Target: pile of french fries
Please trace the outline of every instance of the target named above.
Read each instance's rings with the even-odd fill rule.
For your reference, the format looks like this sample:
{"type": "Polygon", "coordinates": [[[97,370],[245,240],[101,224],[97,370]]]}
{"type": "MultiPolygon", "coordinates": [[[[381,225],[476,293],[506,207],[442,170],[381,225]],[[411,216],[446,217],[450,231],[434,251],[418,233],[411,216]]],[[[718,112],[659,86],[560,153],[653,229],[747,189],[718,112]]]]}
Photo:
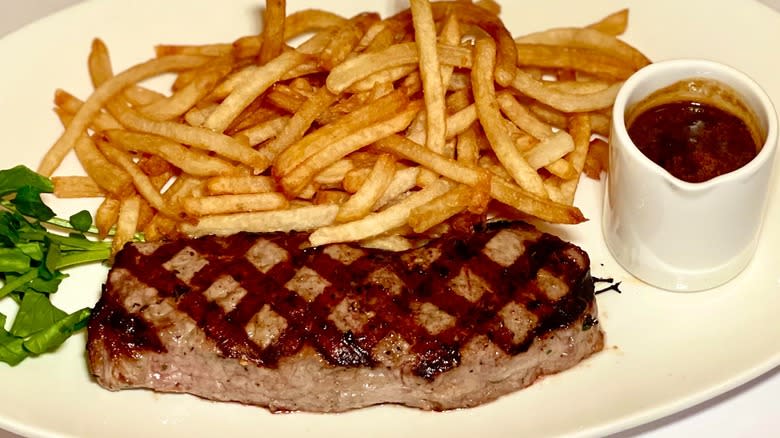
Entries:
{"type": "Polygon", "coordinates": [[[554,223],[575,224],[585,219],[572,202],[582,172],[597,178],[604,167],[610,110],[617,90],[629,75],[650,62],[643,54],[617,37],[627,29],[628,11],[622,10],[583,28],[561,28],[513,37],[499,18],[500,6],[491,0],[435,2],[410,0],[410,8],[384,19],[373,12],[344,17],[315,8],[287,14],[285,0],[267,0],[261,34],[242,37],[233,42],[204,45],[159,45],[154,58],[115,74],[106,45],[96,38],[87,62],[94,92],[84,101],[61,89],[55,93],[55,110],[66,129],[42,160],[38,172],[50,177],[73,150],[87,175],[52,177],[59,197],[103,197],[94,219],[102,236],[112,234],[116,250],[141,230],[147,240],[239,232],[310,231],[311,245],[350,241],[373,247],[401,250],[413,246],[412,239],[463,212],[483,214],[493,207],[554,223]],[[166,94],[140,85],[143,80],[170,73],[176,76],[166,94]],[[304,41],[293,48],[291,40],[304,41]]]}

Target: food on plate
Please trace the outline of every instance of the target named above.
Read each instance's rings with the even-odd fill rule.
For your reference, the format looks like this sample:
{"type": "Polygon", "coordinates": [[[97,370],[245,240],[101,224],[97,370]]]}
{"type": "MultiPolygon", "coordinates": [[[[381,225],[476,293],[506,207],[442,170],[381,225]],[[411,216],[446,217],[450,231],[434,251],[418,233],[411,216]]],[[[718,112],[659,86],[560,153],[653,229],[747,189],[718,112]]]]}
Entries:
{"type": "Polygon", "coordinates": [[[55,112],[65,129],[38,165],[42,178],[50,177],[56,196],[101,198],[95,214],[95,230],[116,258],[88,329],[89,369],[100,384],[109,389],[145,388],[265,406],[273,410],[342,411],[385,402],[435,410],[475,406],[532,384],[538,377],[567,369],[604,347],[586,252],[527,223],[526,219],[573,225],[587,220],[573,202],[582,172],[597,178],[604,165],[610,112],[617,91],[628,76],[651,61],[617,37],[627,29],[628,10],[619,11],[583,28],[556,28],[514,38],[499,17],[500,5],[494,2],[412,0],[409,8],[384,19],[371,11],[348,17],[313,9],[287,13],[284,0],[266,4],[262,32],[225,43],[157,46],[154,57],[115,73],[107,46],[95,38],[86,63],[94,91],[83,100],[64,90],[55,91],[55,112]],[[71,151],[82,165],[83,175],[55,175],[71,151]],[[169,90],[151,83],[169,78],[169,90]]]}
{"type": "Polygon", "coordinates": [[[754,112],[731,87],[719,81],[707,78],[688,78],[658,90],[628,109],[626,113],[626,126],[631,140],[644,155],[676,177],[684,181],[696,183],[703,182],[740,168],[756,157],[766,136],[754,112]]]}
{"type": "Polygon", "coordinates": [[[95,38],[87,61],[94,92],[83,100],[61,89],[55,93],[56,112],[66,129],[43,158],[38,169],[46,177],[57,172],[63,159],[74,150],[85,174],[57,181],[59,195],[104,198],[95,215],[103,237],[114,227],[115,251],[139,232],[149,241],[244,231],[307,231],[318,244],[354,241],[370,244],[412,241],[458,214],[509,211],[511,216],[572,225],[586,220],[573,201],[583,170],[605,169],[603,155],[589,151],[592,138],[609,133],[609,115],[616,91],[630,74],[650,62],[643,54],[617,37],[627,29],[628,10],[621,10],[585,27],[556,28],[513,37],[499,17],[500,5],[494,2],[433,2],[413,0],[409,8],[387,18],[368,12],[346,17],[315,9],[287,12],[283,1],[269,2],[263,15],[263,32],[226,43],[157,45],[155,57],[115,73],[106,44],[95,38]],[[160,79],[172,75],[169,91],[149,88],[148,79],[160,79]]]}
{"type": "Polygon", "coordinates": [[[128,244],[117,255],[102,296],[87,327],[89,368],[99,384],[109,389],[148,388],[158,391],[191,393],[209,399],[260,405],[278,411],[336,412],[383,403],[403,404],[431,411],[476,406],[532,384],[540,377],[570,368],[603,347],[588,256],[582,249],[522,222],[474,222],[473,216],[459,216],[447,232],[422,246],[399,252],[370,249],[342,242],[309,248],[307,233],[250,233],[128,244]]]}

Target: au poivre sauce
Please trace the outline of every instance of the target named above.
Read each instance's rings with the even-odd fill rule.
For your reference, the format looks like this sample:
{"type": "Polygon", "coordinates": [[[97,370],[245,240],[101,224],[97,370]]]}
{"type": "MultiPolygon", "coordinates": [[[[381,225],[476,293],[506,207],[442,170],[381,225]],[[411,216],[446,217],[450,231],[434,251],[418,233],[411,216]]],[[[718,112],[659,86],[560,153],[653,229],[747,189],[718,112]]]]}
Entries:
{"type": "Polygon", "coordinates": [[[745,122],[740,118],[715,106],[693,101],[682,101],[662,104],[648,109],[637,116],[628,128],[629,136],[642,153],[676,177],[687,182],[703,182],[742,167],[755,157],[759,148],[745,122]]]}

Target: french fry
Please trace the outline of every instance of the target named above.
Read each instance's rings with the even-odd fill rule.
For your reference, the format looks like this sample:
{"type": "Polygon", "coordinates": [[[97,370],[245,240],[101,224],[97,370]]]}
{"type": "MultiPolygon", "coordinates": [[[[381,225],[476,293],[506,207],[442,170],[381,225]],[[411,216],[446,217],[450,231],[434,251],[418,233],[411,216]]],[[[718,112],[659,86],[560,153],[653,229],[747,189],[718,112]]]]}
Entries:
{"type": "Polygon", "coordinates": [[[160,58],[156,58],[135,66],[113,77],[102,85],[86,100],[63,133],[47,152],[38,167],[37,171],[44,176],[50,176],[66,156],[73,148],[79,136],[83,134],[93,119],[108,100],[129,85],[163,73],[197,67],[209,61],[208,57],[189,55],[174,55],[160,58]]]}
{"type": "Polygon", "coordinates": [[[132,179],[130,175],[119,167],[108,160],[89,137],[82,135],[77,141],[75,145],[75,152],[82,166],[90,178],[100,187],[107,192],[119,198],[125,197],[133,192],[132,179]]]}
{"type": "MultiPolygon", "coordinates": [[[[513,79],[517,63],[517,52],[511,35],[498,17],[480,6],[464,2],[435,2],[431,4],[434,20],[440,20],[448,14],[453,13],[457,15],[462,24],[474,25],[480,28],[496,42],[497,50],[495,74],[496,81],[502,86],[507,86],[513,79]]],[[[411,13],[408,9],[400,12],[386,21],[400,23],[408,22],[411,13]]],[[[444,60],[440,61],[445,64],[444,60]]]]}
{"type": "Polygon", "coordinates": [[[578,182],[579,176],[584,166],[590,144],[591,131],[590,126],[590,119],[588,114],[576,114],[571,117],[570,122],[570,130],[575,148],[568,156],[568,160],[575,169],[577,173],[577,178],[565,181],[561,185],[561,191],[565,201],[569,205],[573,204],[575,194],[578,182]]]}
{"type": "Polygon", "coordinates": [[[413,102],[399,114],[388,120],[380,122],[362,129],[331,144],[308,158],[296,167],[279,181],[284,191],[289,195],[298,194],[314,177],[320,171],[348,154],[385,137],[405,129],[420,110],[420,106],[413,102]]]}
{"type": "Polygon", "coordinates": [[[336,225],[332,225],[319,228],[312,233],[309,238],[311,244],[317,246],[334,242],[346,242],[357,241],[377,236],[387,231],[405,224],[408,219],[411,210],[427,203],[449,190],[450,184],[443,180],[439,180],[438,182],[410,195],[403,200],[377,213],[372,213],[359,220],[336,225]]]}
{"type": "Polygon", "coordinates": [[[212,91],[216,85],[231,69],[230,65],[225,64],[211,70],[206,73],[195,78],[188,84],[170,96],[158,100],[139,108],[139,112],[144,116],[157,121],[174,119],[182,115],[194,106],[212,91]]]}
{"type": "Polygon", "coordinates": [[[379,21],[379,16],[374,13],[362,13],[353,17],[346,23],[342,26],[337,31],[319,54],[319,63],[325,70],[329,70],[343,62],[359,43],[366,31],[373,24],[379,21]]]}
{"type": "Polygon", "coordinates": [[[596,49],[607,53],[616,58],[624,61],[635,69],[639,69],[649,64],[649,59],[634,47],[629,45],[617,38],[593,28],[555,28],[515,38],[515,43],[528,44],[565,45],[570,47],[596,49]]]}
{"type": "Polygon", "coordinates": [[[371,169],[367,168],[358,168],[352,170],[346,174],[342,182],[342,187],[346,192],[351,193],[356,193],[362,186],[366,180],[371,169]]]}
{"type": "Polygon", "coordinates": [[[96,228],[98,229],[98,237],[101,239],[105,239],[117,221],[121,204],[121,200],[111,197],[106,197],[99,206],[96,211],[94,220],[96,228]]]}
{"type": "MultiPolygon", "coordinates": [[[[462,36],[459,22],[455,13],[451,13],[446,16],[441,32],[440,41],[444,44],[455,46],[460,44],[462,36]]],[[[443,90],[447,90],[454,70],[454,66],[440,66],[440,73],[443,90]]]]}
{"type": "MultiPolygon", "coordinates": [[[[498,201],[513,207],[517,210],[553,223],[579,223],[585,220],[579,209],[563,204],[556,203],[530,193],[502,178],[490,178],[490,195],[498,201]]],[[[395,153],[405,158],[412,160],[441,175],[454,181],[471,186],[475,186],[485,181],[485,177],[480,174],[480,170],[464,166],[456,161],[439,156],[429,151],[425,148],[399,136],[390,136],[377,143],[381,148],[395,153]]]]}
{"type": "Polygon", "coordinates": [[[328,204],[340,205],[344,203],[350,197],[349,193],[339,190],[318,190],[315,194],[313,198],[313,202],[315,205],[328,204]]]}
{"type": "MultiPolygon", "coordinates": [[[[162,195],[165,202],[180,208],[180,204],[181,200],[189,196],[203,196],[202,189],[203,184],[201,179],[187,175],[183,175],[178,177],[162,195]]],[[[178,222],[171,218],[158,212],[146,225],[143,230],[145,238],[152,241],[167,238],[175,238],[180,234],[178,230],[178,222]]]]}
{"type": "Polygon", "coordinates": [[[263,13],[263,27],[261,37],[261,44],[258,56],[258,63],[262,65],[267,63],[281,54],[284,47],[284,42],[286,14],[286,0],[266,0],[266,6],[263,13]]]}
{"type": "MultiPolygon", "coordinates": [[[[412,43],[400,43],[378,52],[371,52],[362,54],[349,59],[332,69],[327,79],[326,83],[331,92],[336,93],[342,92],[357,82],[379,72],[396,67],[419,63],[420,59],[416,45],[412,43]]],[[[468,49],[456,46],[437,44],[437,52],[441,64],[459,67],[471,67],[471,53],[468,49]]]]}
{"type": "Polygon", "coordinates": [[[531,168],[538,169],[547,166],[560,159],[570,152],[574,150],[575,146],[571,135],[565,131],[560,131],[540,142],[522,155],[531,168]]]}
{"type": "MultiPolygon", "coordinates": [[[[372,210],[379,210],[396,201],[415,187],[418,186],[418,180],[423,169],[415,167],[409,167],[402,169],[397,169],[394,176],[382,195],[373,205],[372,210]]],[[[421,148],[425,149],[424,147],[420,146],[421,148]]],[[[431,152],[432,154],[438,156],[435,154],[431,152]]]]}
{"type": "Polygon", "coordinates": [[[306,59],[304,55],[295,50],[289,50],[254,70],[244,79],[238,85],[207,118],[203,126],[215,132],[223,132],[234,119],[255,99],[281,78],[283,74],[306,59]]]}
{"type": "MultiPolygon", "coordinates": [[[[290,118],[289,116],[279,116],[240,131],[232,136],[237,139],[242,137],[247,139],[247,142],[252,146],[256,146],[273,137],[278,136],[289,122],[290,118]]],[[[268,157],[270,163],[270,157],[268,157]]]]}
{"type": "Polygon", "coordinates": [[[593,111],[610,107],[614,101],[618,91],[622,85],[622,82],[618,82],[611,85],[606,89],[589,94],[573,94],[561,92],[552,87],[548,87],[541,81],[534,78],[527,73],[518,69],[515,76],[511,83],[511,87],[523,94],[533,98],[544,104],[548,105],[553,108],[569,113],[593,111]]]}
{"type": "Polygon", "coordinates": [[[284,176],[305,160],[324,148],[330,141],[338,140],[356,130],[383,119],[388,118],[408,103],[405,96],[398,92],[394,92],[368,104],[354,111],[335,122],[327,125],[305,136],[298,141],[291,145],[278,155],[274,162],[273,174],[277,176],[284,176]]]}
{"type": "Polygon", "coordinates": [[[181,219],[180,213],[177,208],[165,203],[160,193],[148,176],[139,169],[137,165],[127,153],[104,141],[100,146],[101,151],[105,154],[108,159],[120,167],[132,177],[133,183],[138,191],[144,198],[148,202],[156,209],[160,212],[174,219],[181,219]]]}
{"type": "Polygon", "coordinates": [[[154,47],[156,57],[160,57],[172,55],[194,55],[218,57],[229,55],[233,48],[231,44],[225,43],[217,43],[215,44],[188,45],[159,44],[154,47]]]}
{"type": "Polygon", "coordinates": [[[470,104],[456,113],[450,116],[446,120],[446,130],[445,135],[446,139],[450,139],[466,131],[477,119],[477,113],[475,104],[470,104]]]}
{"type": "Polygon", "coordinates": [[[168,121],[157,121],[145,118],[129,107],[108,105],[112,108],[112,114],[126,127],[135,131],[145,132],[168,138],[184,144],[215,153],[230,160],[234,160],[253,168],[262,169],[267,167],[268,162],[258,151],[252,148],[246,143],[222,134],[204,128],[200,128],[168,121]]]}
{"type": "Polygon", "coordinates": [[[213,215],[200,218],[196,224],[192,224],[185,222],[180,225],[181,231],[188,235],[199,236],[208,234],[223,235],[228,235],[243,231],[254,232],[297,231],[308,231],[332,224],[339,209],[338,205],[331,204],[315,205],[271,211],[239,213],[224,215],[213,215]]]}
{"type": "Polygon", "coordinates": [[[60,198],[82,198],[101,197],[105,196],[105,192],[89,176],[53,176],[51,178],[54,188],[53,194],[60,198]]]}
{"type": "Polygon", "coordinates": [[[240,212],[263,211],[283,209],[288,205],[287,199],[279,193],[273,192],[268,193],[219,195],[196,197],[187,197],[182,200],[182,208],[188,214],[194,216],[202,216],[240,212]]]}
{"type": "Polygon", "coordinates": [[[336,14],[327,11],[315,9],[308,9],[291,13],[286,19],[284,33],[284,40],[286,41],[306,33],[312,32],[328,28],[337,28],[342,26],[346,23],[347,19],[336,14]]]}
{"type": "Polygon", "coordinates": [[[553,133],[552,127],[539,119],[526,107],[522,105],[510,94],[505,92],[498,93],[497,99],[502,112],[514,123],[520,128],[531,135],[540,140],[550,137],[553,133]]]}
{"type": "Polygon", "coordinates": [[[337,96],[329,91],[326,87],[321,87],[312,97],[308,99],[288,121],[273,140],[259,151],[270,163],[283,151],[295,142],[300,140],[316,119],[319,116],[332,104],[336,101],[337,96]]]}
{"type": "MultiPolygon", "coordinates": [[[[479,170],[474,168],[465,166],[454,160],[436,154],[420,145],[400,136],[395,135],[391,135],[377,142],[377,146],[382,150],[394,153],[400,157],[411,160],[431,170],[435,173],[460,183],[472,186],[476,185],[480,179],[479,170]]],[[[396,178],[400,175],[402,171],[398,171],[396,178]]]]}
{"type": "Polygon", "coordinates": [[[470,206],[473,189],[466,185],[460,184],[426,204],[421,205],[411,210],[408,219],[408,224],[413,228],[414,232],[421,233],[426,231],[434,226],[444,222],[451,217],[467,209],[470,206]]]}
{"type": "Polygon", "coordinates": [[[588,25],[586,27],[593,29],[606,34],[615,36],[622,35],[627,30],[628,23],[629,9],[622,9],[604,17],[598,21],[588,25]]]}
{"type": "Polygon", "coordinates": [[[597,179],[606,165],[608,147],[602,139],[609,135],[612,102],[623,80],[650,61],[638,50],[615,37],[626,32],[628,10],[618,11],[582,28],[554,28],[513,38],[498,16],[501,7],[493,0],[436,2],[412,0],[409,8],[385,19],[370,11],[347,18],[314,8],[286,14],[286,0],[268,0],[262,33],[235,38],[232,42],[156,45],[155,58],[114,74],[106,44],[95,38],[86,63],[94,89],[84,101],[60,89],[54,95],[55,111],[65,129],[43,159],[38,169],[50,176],[73,148],[86,174],[53,177],[57,196],[103,197],[95,219],[102,237],[113,235],[115,251],[140,231],[149,240],[251,231],[260,232],[300,230],[311,232],[310,244],[346,241],[389,250],[410,249],[420,242],[419,233],[438,233],[457,213],[525,215],[553,223],[574,224],[586,220],[573,203],[582,172],[597,179]],[[168,91],[160,91],[145,80],[168,73],[176,75],[168,91]]]}
{"type": "Polygon", "coordinates": [[[388,234],[362,240],[360,242],[360,246],[366,248],[378,249],[386,251],[391,251],[398,252],[407,250],[413,248],[413,243],[406,237],[396,234],[388,234]]]}
{"type": "Polygon", "coordinates": [[[611,80],[625,80],[635,71],[633,66],[604,52],[595,49],[544,44],[519,43],[516,45],[518,52],[518,58],[522,67],[530,66],[546,69],[567,69],[582,72],[598,78],[605,78],[611,80]]]}
{"type": "Polygon", "coordinates": [[[353,161],[347,158],[343,158],[326,167],[315,176],[313,180],[316,184],[323,185],[340,185],[347,172],[355,168],[353,161]]]}
{"type": "Polygon", "coordinates": [[[562,203],[551,202],[547,200],[526,192],[519,187],[514,185],[508,181],[501,178],[491,178],[490,190],[491,196],[498,201],[512,207],[517,210],[551,223],[572,224],[582,223],[586,219],[578,208],[562,203]]]}
{"type": "MultiPolygon", "coordinates": [[[[61,108],[71,115],[75,115],[79,110],[83,104],[83,102],[66,91],[58,89],[55,92],[54,102],[57,107],[61,108]]],[[[101,111],[97,113],[92,121],[92,125],[90,126],[93,130],[100,131],[108,129],[118,129],[122,128],[121,124],[109,114],[101,111]]]]}
{"type": "Polygon", "coordinates": [[[466,166],[471,167],[475,166],[477,162],[479,154],[477,138],[477,130],[476,126],[472,125],[458,136],[456,151],[457,161],[466,166]]]}
{"type": "Polygon", "coordinates": [[[601,139],[596,139],[591,141],[584,165],[583,172],[589,177],[596,180],[600,179],[601,172],[608,170],[609,154],[609,148],[608,143],[601,139]]]}
{"type": "Polygon", "coordinates": [[[212,176],[237,173],[236,167],[227,161],[186,147],[179,143],[157,135],[138,133],[121,130],[110,130],[102,133],[111,143],[131,152],[153,154],[160,157],[172,165],[191,175],[198,176],[212,176]]]}
{"type": "Polygon", "coordinates": [[[209,193],[214,194],[238,194],[257,193],[274,192],[276,184],[272,177],[264,176],[217,176],[206,180],[206,187],[209,193]]]}
{"type": "Polygon", "coordinates": [[[547,197],[541,177],[536,172],[524,159],[512,143],[511,139],[503,126],[504,120],[499,111],[495,93],[493,74],[495,58],[495,45],[491,39],[481,39],[476,42],[472,78],[477,114],[487,137],[494,151],[501,162],[507,169],[514,180],[525,190],[542,197],[547,197]]]}
{"type": "Polygon", "coordinates": [[[430,3],[426,0],[410,0],[411,11],[415,34],[415,40],[419,57],[419,70],[421,75],[426,114],[426,146],[438,154],[444,154],[445,135],[446,131],[445,110],[444,87],[442,83],[441,67],[437,50],[437,44],[436,27],[434,22],[430,3]]]}
{"type": "Polygon", "coordinates": [[[336,218],[336,222],[346,222],[355,220],[368,214],[379,200],[390,184],[395,174],[395,161],[392,156],[383,154],[377,160],[367,177],[360,187],[346,202],[342,204],[336,218]]]}
{"type": "Polygon", "coordinates": [[[112,252],[116,253],[128,242],[132,241],[136,232],[140,214],[141,204],[141,199],[137,196],[131,196],[122,200],[119,209],[116,223],[115,232],[112,242],[112,252]]]}
{"type": "Polygon", "coordinates": [[[393,67],[374,73],[359,80],[348,87],[346,91],[356,93],[372,90],[379,85],[391,83],[406,77],[410,74],[417,71],[418,66],[411,64],[405,64],[399,66],[393,67]]]}

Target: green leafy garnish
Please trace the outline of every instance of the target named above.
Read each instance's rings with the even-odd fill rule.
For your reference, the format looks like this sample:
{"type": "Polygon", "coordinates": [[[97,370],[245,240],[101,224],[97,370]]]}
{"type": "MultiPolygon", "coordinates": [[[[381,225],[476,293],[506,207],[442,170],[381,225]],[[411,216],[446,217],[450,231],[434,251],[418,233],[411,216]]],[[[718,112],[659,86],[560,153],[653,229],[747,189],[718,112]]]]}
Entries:
{"type": "Polygon", "coordinates": [[[111,256],[110,242],[89,240],[84,234],[93,230],[92,217],[87,211],[78,212],[66,220],[57,218],[54,212],[42,201],[41,194],[53,192],[53,185],[50,180],[22,165],[0,171],[0,206],[5,207],[0,212],[0,299],[12,299],[19,307],[10,328],[6,328],[7,317],[0,312],[0,361],[14,366],[28,357],[42,354],[56,349],[71,335],[86,326],[91,309],[84,308],[69,314],[55,306],[48,297],[57,291],[60,284],[67,276],[62,270],[77,265],[105,261],[111,256]],[[70,234],[55,233],[49,226],[55,227],[70,234]]]}
{"type": "Polygon", "coordinates": [[[83,233],[88,231],[92,225],[93,220],[91,215],[87,210],[83,210],[75,214],[70,217],[69,222],[76,230],[83,233]]]}
{"type": "Polygon", "coordinates": [[[32,171],[25,166],[20,165],[10,169],[0,171],[0,196],[5,196],[14,193],[25,187],[37,189],[39,193],[50,193],[54,191],[53,183],[47,178],[32,171]]]}

